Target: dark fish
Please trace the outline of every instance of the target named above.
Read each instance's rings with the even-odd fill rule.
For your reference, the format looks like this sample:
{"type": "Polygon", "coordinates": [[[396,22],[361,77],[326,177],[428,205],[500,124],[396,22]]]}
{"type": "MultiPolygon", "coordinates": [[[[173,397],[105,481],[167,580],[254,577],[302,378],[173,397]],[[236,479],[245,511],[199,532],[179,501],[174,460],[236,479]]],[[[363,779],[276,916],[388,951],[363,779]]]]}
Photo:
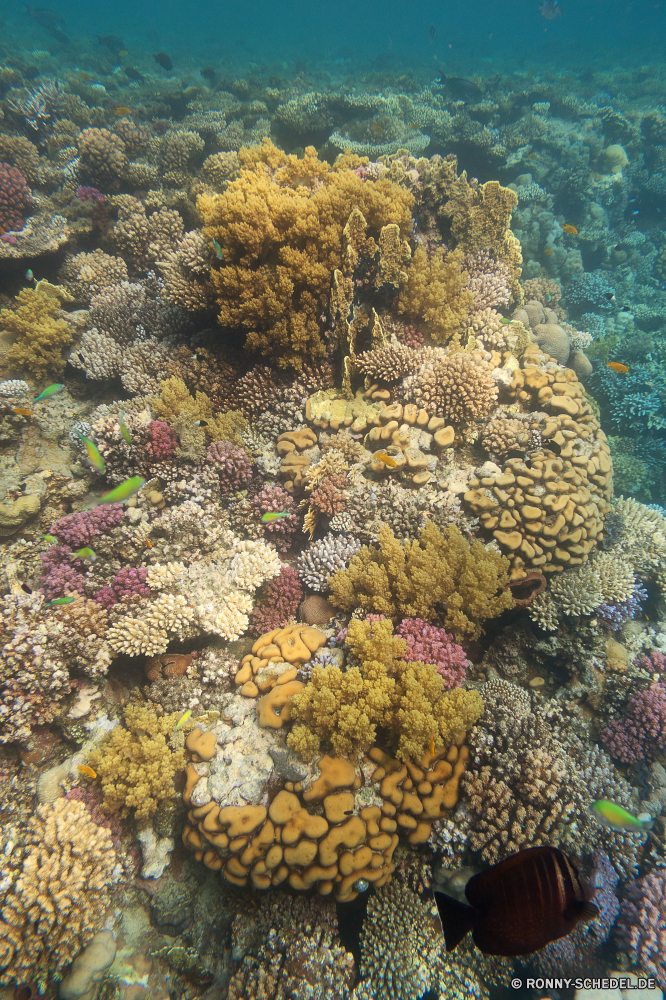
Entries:
{"type": "Polygon", "coordinates": [[[431,24],[429,28],[429,38],[431,41],[435,41],[437,37],[437,34],[436,29],[434,24],[431,24]]]}
{"type": "Polygon", "coordinates": [[[40,8],[32,8],[26,4],[26,10],[29,16],[43,27],[50,31],[64,32],[66,28],[64,20],[61,16],[51,11],[40,8]]]}
{"type": "Polygon", "coordinates": [[[153,56],[155,60],[164,70],[169,71],[173,69],[172,61],[170,58],[165,52],[159,52],[153,56]]]}
{"type": "Polygon", "coordinates": [[[96,35],[99,44],[104,46],[109,49],[112,53],[117,54],[126,48],[123,42],[118,36],[110,35],[96,35]]]}
{"type": "Polygon", "coordinates": [[[142,74],[132,66],[124,67],[123,71],[127,78],[135,82],[143,81],[144,78],[142,74]]]}
{"type": "Polygon", "coordinates": [[[206,66],[200,70],[200,74],[202,78],[206,79],[211,85],[215,82],[216,78],[216,72],[214,68],[210,66],[206,66]]]}
{"type": "Polygon", "coordinates": [[[439,81],[446,87],[454,100],[470,101],[481,97],[482,93],[481,89],[471,81],[462,78],[448,77],[442,76],[439,81]]]}
{"type": "Polygon", "coordinates": [[[563,852],[554,847],[537,847],[521,851],[471,878],[467,884],[465,891],[469,906],[441,893],[434,893],[443,929],[447,951],[452,951],[470,930],[477,947],[486,954],[512,956],[531,953],[572,932],[578,923],[592,920],[599,916],[599,909],[586,898],[577,870],[563,852]]]}
{"type": "Polygon", "coordinates": [[[548,20],[554,20],[562,16],[562,12],[557,1],[558,0],[544,0],[544,2],[540,5],[538,9],[542,17],[548,20]]]}

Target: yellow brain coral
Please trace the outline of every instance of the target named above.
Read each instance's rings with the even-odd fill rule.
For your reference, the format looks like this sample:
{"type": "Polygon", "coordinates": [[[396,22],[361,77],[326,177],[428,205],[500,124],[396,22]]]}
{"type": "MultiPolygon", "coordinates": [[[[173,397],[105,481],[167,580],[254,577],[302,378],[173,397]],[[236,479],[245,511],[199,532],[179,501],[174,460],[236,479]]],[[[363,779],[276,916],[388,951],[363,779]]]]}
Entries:
{"type": "Polygon", "coordinates": [[[404,640],[393,636],[392,622],[388,619],[377,622],[351,620],[346,641],[360,664],[344,672],[337,666],[314,666],[311,681],[291,701],[291,719],[296,723],[287,740],[289,746],[307,760],[313,760],[320,751],[322,742],[329,743],[336,755],[353,758],[376,742],[378,729],[382,731],[382,738],[400,760],[418,759],[423,755],[433,734],[438,745],[454,742],[462,732],[474,724],[483,712],[483,702],[477,692],[458,689],[444,692],[443,681],[434,665],[420,662],[408,663],[401,659],[406,647],[404,640]]]}
{"type": "Polygon", "coordinates": [[[400,543],[386,524],[380,529],[377,546],[363,546],[346,570],[340,570],[329,581],[333,604],[348,611],[358,606],[391,617],[418,617],[432,621],[441,611],[446,626],[458,641],[467,638],[477,638],[484,632],[479,622],[496,616],[513,605],[513,597],[505,588],[509,581],[509,560],[476,541],[470,545],[456,528],[450,527],[441,532],[432,522],[428,522],[417,541],[400,543]]]}
{"type": "Polygon", "coordinates": [[[197,206],[204,220],[206,240],[216,240],[223,252],[222,264],[210,272],[216,290],[220,325],[246,330],[246,347],[271,357],[278,365],[301,367],[304,354],[324,355],[324,346],[320,338],[321,316],[327,307],[333,272],[342,266],[344,249],[343,230],[354,208],[358,209],[376,236],[384,225],[396,224],[403,238],[411,231],[413,195],[389,180],[363,181],[354,171],[361,162],[357,157],[343,156],[332,166],[318,159],[314,146],[306,148],[303,158],[285,154],[265,138],[261,146],[240,150],[241,176],[229,184],[224,194],[201,194],[197,206]]]}
{"type": "Polygon", "coordinates": [[[177,798],[173,780],[177,771],[186,768],[186,758],[183,748],[172,745],[171,738],[181,713],[179,712],[158,717],[147,706],[130,704],[124,709],[125,726],[116,726],[92,753],[89,762],[102,781],[103,803],[104,810],[127,818],[133,809],[137,821],[145,820],[154,813],[160,801],[177,798]]]}
{"type": "Polygon", "coordinates": [[[72,301],[71,297],[65,289],[42,281],[33,288],[24,288],[16,298],[17,307],[13,309],[7,308],[0,310],[0,332],[16,340],[2,357],[2,368],[9,373],[19,369],[27,369],[39,377],[65,367],[65,361],[62,356],[62,349],[72,342],[72,330],[65,320],[55,318],[55,314],[61,307],[62,301],[72,301]]]}

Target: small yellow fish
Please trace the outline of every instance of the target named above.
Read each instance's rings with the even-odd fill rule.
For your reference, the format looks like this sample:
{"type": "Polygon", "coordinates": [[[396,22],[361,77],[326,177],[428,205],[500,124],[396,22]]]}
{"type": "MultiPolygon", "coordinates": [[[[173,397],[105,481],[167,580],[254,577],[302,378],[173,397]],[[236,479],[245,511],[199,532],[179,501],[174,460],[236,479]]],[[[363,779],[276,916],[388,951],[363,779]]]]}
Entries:
{"type": "Polygon", "coordinates": [[[561,227],[565,233],[572,235],[577,235],[579,231],[576,227],[570,224],[565,224],[561,227]]]}
{"type": "Polygon", "coordinates": [[[553,251],[549,248],[545,248],[544,251],[545,255],[550,256],[554,255],[553,254],[553,251]]]}
{"type": "Polygon", "coordinates": [[[145,546],[150,549],[153,547],[151,542],[147,539],[145,541],[145,546]]]}
{"type": "Polygon", "coordinates": [[[624,374],[629,372],[629,367],[622,363],[616,362],[612,362],[605,365],[617,373],[621,373],[624,374]]]}
{"type": "Polygon", "coordinates": [[[116,54],[121,57],[125,57],[129,54],[127,50],[123,49],[122,49],[116,54]]]}
{"type": "Polygon", "coordinates": [[[123,117],[132,114],[132,110],[129,107],[120,105],[122,106],[117,106],[114,110],[114,115],[118,117],[123,117]]]}
{"type": "Polygon", "coordinates": [[[532,152],[533,153],[528,154],[528,159],[537,159],[538,157],[536,153],[532,152]]]}
{"type": "Polygon", "coordinates": [[[34,412],[35,411],[20,407],[14,407],[13,410],[14,413],[21,416],[26,417],[33,415],[34,412]]]}
{"type": "Polygon", "coordinates": [[[92,768],[87,765],[77,765],[77,770],[84,776],[91,779],[97,779],[97,773],[92,768]]]}
{"type": "Polygon", "coordinates": [[[391,456],[383,452],[374,454],[375,459],[376,459],[384,464],[389,468],[396,468],[397,464],[396,460],[391,456]]]}
{"type": "Polygon", "coordinates": [[[192,714],[192,710],[188,708],[178,721],[174,729],[174,733],[178,732],[181,727],[187,722],[192,714]]]}
{"type": "Polygon", "coordinates": [[[433,733],[431,730],[430,751],[430,756],[433,757],[435,756],[434,731],[433,733]]]}

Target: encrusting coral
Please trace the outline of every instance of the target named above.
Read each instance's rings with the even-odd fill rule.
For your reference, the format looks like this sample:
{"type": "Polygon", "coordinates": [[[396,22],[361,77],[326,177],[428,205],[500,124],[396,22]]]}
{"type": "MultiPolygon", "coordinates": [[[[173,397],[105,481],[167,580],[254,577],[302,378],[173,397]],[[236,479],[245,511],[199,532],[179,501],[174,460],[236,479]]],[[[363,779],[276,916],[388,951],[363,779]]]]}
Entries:
{"type": "Polygon", "coordinates": [[[21,871],[11,887],[5,891],[0,917],[0,985],[16,985],[28,982],[37,983],[41,994],[48,984],[59,978],[62,971],[89,942],[100,926],[109,902],[108,890],[114,879],[116,856],[109,830],[95,824],[83,803],[75,800],[58,799],[51,805],[41,805],[28,821],[25,852],[21,871]]]}
{"type": "Polygon", "coordinates": [[[89,762],[101,781],[104,811],[126,817],[132,814],[138,822],[150,818],[162,801],[175,799],[177,795],[174,785],[174,775],[186,767],[186,757],[182,745],[174,745],[173,736],[175,727],[182,713],[165,714],[159,717],[145,704],[129,704],[124,711],[125,726],[117,725],[90,755],[89,762]]]}
{"type": "Polygon", "coordinates": [[[313,759],[319,751],[322,743],[331,745],[335,754],[353,758],[374,744],[379,730],[383,732],[387,744],[401,761],[423,756],[433,733],[437,743],[449,744],[474,723],[483,710],[483,703],[476,692],[457,689],[444,692],[444,683],[435,665],[404,661],[406,641],[394,635],[391,620],[350,621],[346,642],[357,664],[344,671],[335,665],[313,667],[310,683],[291,698],[291,718],[295,724],[287,739],[288,745],[307,760],[313,759]]]}
{"type": "Polygon", "coordinates": [[[508,560],[476,540],[470,545],[456,528],[450,527],[441,532],[432,522],[428,522],[417,541],[400,544],[386,524],[379,532],[378,546],[364,546],[352,559],[348,568],[337,572],[330,580],[333,604],[349,611],[357,606],[392,617],[418,617],[430,622],[444,609],[444,624],[459,642],[463,638],[478,638],[483,632],[481,621],[497,616],[514,605],[513,597],[506,588],[509,581],[508,560]]]}
{"type": "Polygon", "coordinates": [[[240,328],[246,332],[246,347],[272,358],[279,367],[301,367],[304,355],[324,356],[320,315],[329,295],[332,273],[342,265],[343,230],[353,209],[359,209],[375,233],[384,225],[397,224],[404,238],[411,230],[411,194],[387,179],[367,184],[355,171],[360,162],[357,157],[342,157],[332,167],[317,158],[315,147],[308,147],[302,159],[284,154],[266,138],[260,147],[240,149],[241,173],[221,195],[200,194],[198,204],[208,240],[216,239],[224,254],[222,265],[210,271],[219,307],[218,321],[222,327],[240,328]]]}

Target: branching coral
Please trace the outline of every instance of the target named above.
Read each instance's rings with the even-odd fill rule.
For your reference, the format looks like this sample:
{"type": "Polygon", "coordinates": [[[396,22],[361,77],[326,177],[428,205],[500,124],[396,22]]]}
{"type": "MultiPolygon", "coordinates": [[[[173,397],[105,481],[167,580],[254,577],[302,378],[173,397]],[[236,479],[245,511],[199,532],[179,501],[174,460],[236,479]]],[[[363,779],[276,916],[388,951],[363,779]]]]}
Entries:
{"type": "Polygon", "coordinates": [[[492,374],[492,368],[477,352],[471,353],[461,352],[446,355],[440,352],[432,357],[423,367],[418,375],[409,380],[411,394],[419,407],[424,407],[431,414],[442,415],[450,422],[456,423],[486,416],[496,401],[498,389],[492,374]]]}
{"type": "Polygon", "coordinates": [[[124,711],[125,726],[116,726],[90,755],[89,762],[101,779],[104,811],[126,817],[133,812],[137,821],[146,820],[154,813],[161,801],[176,799],[177,795],[173,781],[175,774],[187,766],[183,748],[173,744],[174,728],[182,713],[167,714],[158,718],[150,708],[141,704],[129,704],[124,711]]]}
{"type": "Polygon", "coordinates": [[[26,851],[21,872],[11,888],[4,896],[0,919],[0,984],[15,985],[28,981],[38,983],[40,995],[49,983],[57,979],[66,965],[84,948],[100,925],[108,904],[108,887],[113,882],[116,857],[109,830],[95,824],[83,803],[73,800],[58,799],[53,805],[41,805],[28,822],[26,851]]]}
{"type": "Polygon", "coordinates": [[[366,183],[353,171],[359,162],[353,158],[340,158],[333,167],[318,159],[314,147],[308,147],[302,159],[282,153],[267,139],[259,147],[240,149],[241,171],[239,179],[230,182],[222,195],[201,194],[197,204],[205,223],[206,240],[216,239],[224,254],[222,265],[211,272],[219,307],[219,321],[222,326],[245,330],[247,347],[274,359],[280,367],[302,366],[304,354],[323,355],[324,349],[320,334],[322,309],[327,303],[333,271],[342,265],[343,230],[353,209],[358,208],[376,233],[383,225],[397,224],[405,237],[411,229],[411,194],[388,180],[366,183]]]}
{"type": "Polygon", "coordinates": [[[425,247],[419,246],[415,251],[408,272],[408,280],[400,295],[398,306],[399,313],[424,321],[434,342],[444,344],[456,334],[462,333],[474,304],[475,294],[469,283],[469,275],[464,269],[464,254],[459,251],[448,252],[443,248],[438,248],[429,260],[425,247]]]}
{"type": "Polygon", "coordinates": [[[55,314],[60,310],[62,301],[72,300],[65,289],[40,281],[35,288],[23,288],[16,298],[17,306],[13,309],[5,308],[0,311],[0,331],[16,339],[14,343],[2,357],[2,367],[9,372],[27,369],[39,378],[48,373],[63,369],[66,364],[60,353],[72,340],[72,330],[64,320],[55,318],[55,314]]]}
{"type": "Polygon", "coordinates": [[[476,638],[482,634],[481,621],[496,616],[513,605],[513,597],[505,588],[508,582],[508,561],[478,541],[469,544],[456,528],[450,527],[442,533],[432,522],[428,522],[417,541],[400,544],[387,526],[383,526],[378,537],[378,547],[364,546],[352,560],[348,569],[337,572],[330,581],[333,603],[348,611],[358,606],[393,617],[419,617],[431,622],[441,612],[445,625],[458,641],[466,637],[476,638]]]}
{"type": "Polygon", "coordinates": [[[310,681],[303,690],[292,697],[291,718],[296,722],[287,743],[307,760],[313,759],[319,751],[322,741],[330,743],[336,755],[353,757],[375,744],[378,729],[382,730],[387,743],[401,760],[421,759],[434,732],[437,745],[455,742],[459,734],[475,722],[483,710],[483,703],[477,693],[458,690],[444,692],[444,684],[435,665],[404,661],[406,641],[394,636],[390,619],[363,622],[354,619],[350,622],[346,642],[359,664],[343,672],[337,665],[315,666],[310,681]]]}

